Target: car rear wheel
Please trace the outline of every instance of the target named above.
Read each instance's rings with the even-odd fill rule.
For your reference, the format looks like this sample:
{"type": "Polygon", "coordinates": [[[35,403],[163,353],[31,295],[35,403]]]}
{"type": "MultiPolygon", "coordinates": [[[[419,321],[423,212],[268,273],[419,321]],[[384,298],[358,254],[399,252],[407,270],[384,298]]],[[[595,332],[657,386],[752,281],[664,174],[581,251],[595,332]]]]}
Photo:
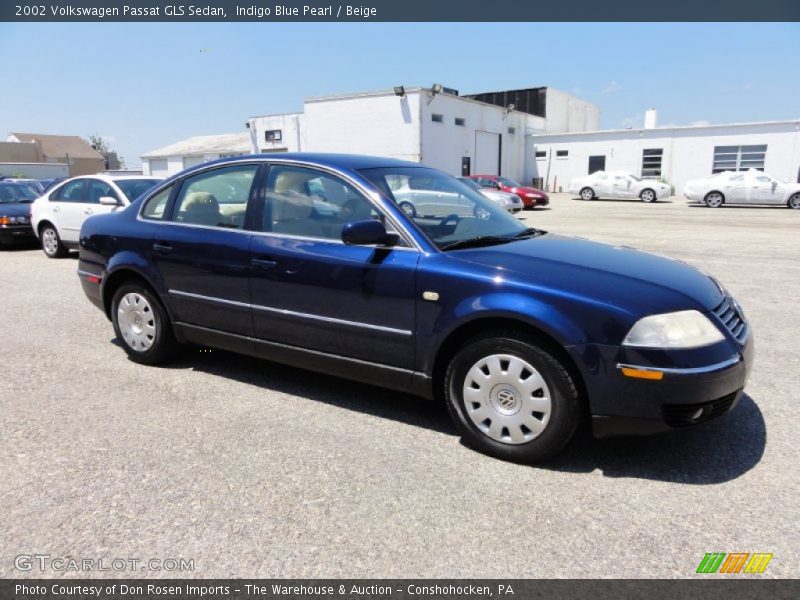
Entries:
{"type": "Polygon", "coordinates": [[[795,193],[797,194],[792,195],[789,200],[788,202],[788,206],[793,209],[800,209],[800,193],[795,193]]]}
{"type": "Polygon", "coordinates": [[[400,209],[408,216],[412,218],[418,216],[414,205],[407,201],[399,202],[400,209]]]}
{"type": "Polygon", "coordinates": [[[589,201],[595,198],[595,194],[593,189],[589,187],[584,187],[580,192],[580,196],[584,201],[589,201]]]}
{"type": "Polygon", "coordinates": [[[445,392],[449,410],[465,442],[478,450],[501,459],[524,463],[532,463],[544,460],[559,452],[574,435],[580,420],[579,398],[576,385],[565,366],[553,353],[533,339],[510,332],[498,331],[473,339],[459,350],[450,363],[445,376],[445,392]]]}
{"type": "Polygon", "coordinates": [[[724,202],[724,197],[722,193],[714,191],[707,194],[704,199],[704,203],[711,208],[717,208],[721,206],[724,202]]]}
{"type": "Polygon", "coordinates": [[[52,225],[48,223],[40,227],[40,237],[42,248],[48,258],[62,258],[68,256],[68,250],[61,241],[56,228],[52,225]]]}
{"type": "Polygon", "coordinates": [[[641,200],[646,203],[650,203],[655,202],[656,198],[656,193],[650,189],[646,189],[641,192],[640,197],[641,200]]]}
{"type": "Polygon", "coordinates": [[[112,303],[112,319],[115,332],[124,349],[132,360],[145,364],[156,364],[164,362],[173,356],[177,346],[167,314],[160,302],[146,285],[136,282],[124,284],[115,292],[112,303]]]}

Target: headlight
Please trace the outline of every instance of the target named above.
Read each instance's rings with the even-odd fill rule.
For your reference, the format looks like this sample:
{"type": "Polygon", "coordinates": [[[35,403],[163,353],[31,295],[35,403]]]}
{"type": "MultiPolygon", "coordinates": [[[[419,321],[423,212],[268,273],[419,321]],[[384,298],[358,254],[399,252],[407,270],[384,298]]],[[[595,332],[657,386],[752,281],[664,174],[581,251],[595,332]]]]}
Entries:
{"type": "Polygon", "coordinates": [[[529,198],[535,198],[537,197],[536,194],[530,193],[526,193],[525,196],[529,198]]]}
{"type": "Polygon", "coordinates": [[[687,310],[678,312],[648,316],[641,319],[633,326],[623,341],[623,346],[682,349],[693,348],[709,345],[722,341],[724,337],[720,331],[706,316],[695,310],[687,310]]]}

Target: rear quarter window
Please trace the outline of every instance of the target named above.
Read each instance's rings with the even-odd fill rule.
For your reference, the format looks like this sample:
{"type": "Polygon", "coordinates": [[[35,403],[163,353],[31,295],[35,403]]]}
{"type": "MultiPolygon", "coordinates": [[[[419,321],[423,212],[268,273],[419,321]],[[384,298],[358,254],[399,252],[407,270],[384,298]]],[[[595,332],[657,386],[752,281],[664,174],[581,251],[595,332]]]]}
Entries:
{"type": "Polygon", "coordinates": [[[166,188],[149,199],[146,202],[142,210],[141,216],[146,219],[155,220],[164,220],[166,215],[166,209],[173,186],[171,185],[166,188]]]}

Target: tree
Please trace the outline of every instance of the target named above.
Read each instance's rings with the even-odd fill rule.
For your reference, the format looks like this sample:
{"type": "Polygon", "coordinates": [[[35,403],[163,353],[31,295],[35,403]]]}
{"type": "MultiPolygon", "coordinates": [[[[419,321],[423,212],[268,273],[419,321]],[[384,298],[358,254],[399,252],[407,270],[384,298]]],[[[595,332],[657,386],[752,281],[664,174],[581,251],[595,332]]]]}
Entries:
{"type": "MultiPolygon", "coordinates": [[[[89,135],[89,141],[93,149],[94,149],[106,158],[106,168],[109,168],[108,154],[114,152],[109,143],[101,135],[94,133],[96,134],[89,135]]],[[[120,169],[125,169],[125,159],[121,156],[117,156],[117,160],[119,164],[120,169]]]]}

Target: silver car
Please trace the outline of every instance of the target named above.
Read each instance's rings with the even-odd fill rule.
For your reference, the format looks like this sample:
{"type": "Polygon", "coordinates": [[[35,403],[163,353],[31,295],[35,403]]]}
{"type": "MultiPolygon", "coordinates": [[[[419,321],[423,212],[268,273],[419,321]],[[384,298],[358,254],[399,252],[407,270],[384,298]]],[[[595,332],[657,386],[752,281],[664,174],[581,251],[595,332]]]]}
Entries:
{"type": "Polygon", "coordinates": [[[522,211],[524,207],[524,203],[518,195],[513,193],[484,187],[480,186],[475,180],[460,176],[459,180],[463,183],[499,205],[512,214],[522,211]]]}

